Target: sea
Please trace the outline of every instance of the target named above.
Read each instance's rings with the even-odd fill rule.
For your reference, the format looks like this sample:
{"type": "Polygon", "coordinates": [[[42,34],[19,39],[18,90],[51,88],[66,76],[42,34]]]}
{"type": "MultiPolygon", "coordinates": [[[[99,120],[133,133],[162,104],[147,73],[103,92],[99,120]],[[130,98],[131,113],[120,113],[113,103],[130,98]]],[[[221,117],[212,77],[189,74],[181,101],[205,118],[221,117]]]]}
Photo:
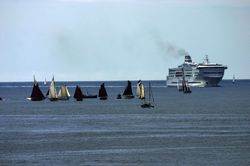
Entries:
{"type": "MultiPolygon", "coordinates": [[[[67,101],[58,101],[52,102],[47,99],[42,101],[29,101],[25,98],[30,96],[34,82],[0,82],[0,95],[3,99],[0,103],[0,166],[21,165],[25,166],[34,165],[59,165],[114,166],[164,166],[168,165],[173,166],[246,166],[250,166],[250,80],[236,80],[234,85],[231,80],[223,80],[218,87],[192,88],[192,94],[184,94],[173,87],[166,87],[166,81],[143,81],[147,93],[149,82],[151,83],[155,108],[141,108],[142,101],[136,98],[132,99],[116,99],[118,93],[122,94],[126,86],[127,81],[104,81],[108,95],[108,100],[88,99],[78,102],[72,97],[67,101]]],[[[94,82],[56,82],[57,90],[65,83],[69,89],[71,96],[73,96],[76,85],[80,86],[83,92],[90,94],[97,94],[101,81],[94,82]]],[[[39,82],[42,91],[45,95],[49,86],[49,81],[46,86],[39,82]]],[[[132,81],[134,95],[136,90],[136,81],[132,81]]]]}

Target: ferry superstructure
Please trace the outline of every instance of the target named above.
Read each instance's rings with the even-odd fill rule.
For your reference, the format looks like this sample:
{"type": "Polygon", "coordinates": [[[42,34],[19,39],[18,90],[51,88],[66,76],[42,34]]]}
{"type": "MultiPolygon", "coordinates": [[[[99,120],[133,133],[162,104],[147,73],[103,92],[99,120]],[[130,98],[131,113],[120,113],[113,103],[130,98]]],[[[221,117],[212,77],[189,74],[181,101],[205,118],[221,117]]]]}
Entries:
{"type": "Polygon", "coordinates": [[[167,86],[178,86],[178,83],[182,81],[183,79],[183,70],[184,72],[184,76],[186,81],[188,82],[189,86],[196,87],[217,86],[222,79],[223,78],[225,69],[228,67],[221,64],[214,63],[210,63],[207,55],[206,55],[203,63],[196,63],[192,62],[191,56],[186,54],[184,63],[176,68],[170,68],[169,71],[166,82],[167,86]]]}

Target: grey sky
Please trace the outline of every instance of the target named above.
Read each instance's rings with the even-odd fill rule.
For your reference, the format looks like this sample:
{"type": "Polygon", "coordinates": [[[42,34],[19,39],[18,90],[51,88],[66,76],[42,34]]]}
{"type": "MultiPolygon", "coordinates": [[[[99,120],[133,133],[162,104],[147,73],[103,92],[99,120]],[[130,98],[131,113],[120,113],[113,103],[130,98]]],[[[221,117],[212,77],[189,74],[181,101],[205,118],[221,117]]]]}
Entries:
{"type": "Polygon", "coordinates": [[[183,62],[184,58],[177,54],[178,50],[189,52],[194,62],[202,62],[205,54],[209,55],[210,61],[224,64],[228,66],[224,78],[232,78],[233,73],[238,78],[250,78],[250,74],[247,69],[250,61],[250,2],[245,0],[233,1],[234,0],[225,1],[205,0],[201,1],[195,0],[186,1],[182,0],[122,0],[49,0],[41,1],[23,0],[1,0],[0,5],[0,66],[1,74],[0,81],[21,81],[32,80],[34,73],[38,80],[49,79],[54,75],[56,80],[112,80],[143,79],[165,79],[169,67],[175,67],[183,62]]]}

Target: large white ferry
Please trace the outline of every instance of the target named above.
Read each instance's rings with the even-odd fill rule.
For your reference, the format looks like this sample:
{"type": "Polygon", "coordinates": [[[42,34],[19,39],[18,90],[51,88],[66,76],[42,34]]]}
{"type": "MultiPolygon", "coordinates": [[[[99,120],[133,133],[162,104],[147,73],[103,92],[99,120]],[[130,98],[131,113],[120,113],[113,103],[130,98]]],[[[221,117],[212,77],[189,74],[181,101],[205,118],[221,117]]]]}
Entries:
{"type": "Polygon", "coordinates": [[[184,72],[185,80],[188,82],[189,86],[196,87],[214,86],[218,86],[219,83],[222,79],[224,75],[224,70],[228,67],[221,64],[214,63],[210,63],[208,59],[208,56],[206,55],[203,63],[196,63],[192,62],[191,56],[186,54],[184,63],[176,68],[171,68],[169,69],[169,73],[167,77],[167,81],[166,82],[167,86],[178,86],[178,83],[182,81],[183,77],[183,70],[184,72]]]}

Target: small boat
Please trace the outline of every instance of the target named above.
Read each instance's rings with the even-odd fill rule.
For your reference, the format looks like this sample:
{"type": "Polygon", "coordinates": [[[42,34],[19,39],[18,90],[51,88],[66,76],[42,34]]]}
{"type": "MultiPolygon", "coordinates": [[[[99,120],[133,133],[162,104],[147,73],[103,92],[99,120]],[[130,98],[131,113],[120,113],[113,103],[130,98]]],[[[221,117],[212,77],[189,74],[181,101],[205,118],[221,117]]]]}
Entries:
{"type": "Polygon", "coordinates": [[[75,90],[74,97],[77,101],[82,101],[83,99],[83,95],[80,87],[77,85],[75,90]]]}
{"type": "Polygon", "coordinates": [[[153,102],[154,104],[154,99],[152,91],[150,82],[149,81],[149,84],[148,93],[149,91],[148,95],[148,99],[147,101],[145,97],[144,96],[143,103],[142,105],[141,103],[141,107],[144,108],[153,108],[154,106],[153,102]]]}
{"type": "Polygon", "coordinates": [[[107,92],[105,88],[105,87],[104,83],[102,83],[99,90],[99,94],[98,95],[100,100],[107,100],[108,97],[107,92]]]}
{"type": "Polygon", "coordinates": [[[45,98],[42,92],[39,87],[38,83],[35,78],[35,75],[34,78],[34,83],[31,95],[29,98],[26,98],[31,101],[40,101],[45,99],[45,98]]]}
{"type": "Polygon", "coordinates": [[[131,81],[127,81],[127,85],[124,91],[122,96],[124,96],[122,97],[126,99],[130,99],[134,98],[134,96],[132,90],[131,81]]]}
{"type": "Polygon", "coordinates": [[[136,96],[140,99],[145,99],[144,86],[144,85],[141,81],[140,79],[137,83],[137,85],[136,96]]]}
{"type": "Polygon", "coordinates": [[[62,85],[61,88],[58,93],[58,99],[61,100],[69,100],[70,96],[70,94],[67,87],[65,86],[67,85],[62,85]]]}
{"type": "Polygon", "coordinates": [[[58,97],[55,85],[54,77],[53,76],[49,89],[48,99],[51,101],[57,101],[58,99],[58,97]]]}
{"type": "Polygon", "coordinates": [[[0,96],[0,101],[2,101],[2,98],[0,96]]]}
{"type": "Polygon", "coordinates": [[[122,98],[121,94],[118,94],[116,99],[122,99],[122,98]]]}

